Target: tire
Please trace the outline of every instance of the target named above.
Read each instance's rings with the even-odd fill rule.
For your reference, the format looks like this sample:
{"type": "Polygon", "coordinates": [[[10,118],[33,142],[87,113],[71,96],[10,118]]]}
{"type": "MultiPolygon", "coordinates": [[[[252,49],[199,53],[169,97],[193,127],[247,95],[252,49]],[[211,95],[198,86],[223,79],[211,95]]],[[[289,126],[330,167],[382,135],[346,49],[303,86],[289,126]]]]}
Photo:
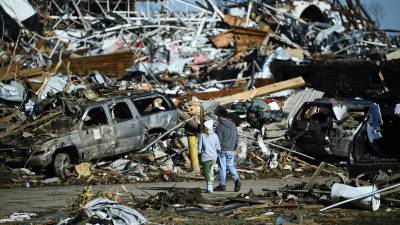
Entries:
{"type": "Polygon", "coordinates": [[[69,155],[65,153],[59,153],[55,156],[54,161],[54,172],[56,176],[62,179],[64,179],[68,176],[70,172],[71,160],[69,155]]]}

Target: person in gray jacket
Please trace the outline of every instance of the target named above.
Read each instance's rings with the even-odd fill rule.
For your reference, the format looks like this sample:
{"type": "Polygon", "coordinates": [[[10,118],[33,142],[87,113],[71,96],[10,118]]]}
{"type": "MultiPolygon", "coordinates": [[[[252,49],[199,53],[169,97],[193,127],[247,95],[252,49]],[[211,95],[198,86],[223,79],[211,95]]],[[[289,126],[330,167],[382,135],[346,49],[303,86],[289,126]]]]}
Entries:
{"type": "Polygon", "coordinates": [[[218,156],[217,152],[221,150],[220,144],[218,136],[214,133],[213,128],[213,120],[207,120],[204,124],[205,132],[200,134],[198,138],[198,146],[199,152],[201,156],[201,163],[202,161],[204,175],[207,183],[207,192],[213,192],[213,183],[214,178],[213,167],[218,156]]]}
{"type": "Polygon", "coordinates": [[[241,183],[236,169],[234,163],[234,153],[237,143],[237,132],[236,125],[228,118],[228,114],[225,108],[219,107],[217,110],[217,114],[220,122],[216,129],[216,133],[218,136],[220,141],[221,149],[218,153],[218,164],[220,169],[219,172],[219,185],[213,191],[226,191],[226,175],[227,169],[229,170],[235,183],[234,191],[236,192],[240,191],[241,183]]]}

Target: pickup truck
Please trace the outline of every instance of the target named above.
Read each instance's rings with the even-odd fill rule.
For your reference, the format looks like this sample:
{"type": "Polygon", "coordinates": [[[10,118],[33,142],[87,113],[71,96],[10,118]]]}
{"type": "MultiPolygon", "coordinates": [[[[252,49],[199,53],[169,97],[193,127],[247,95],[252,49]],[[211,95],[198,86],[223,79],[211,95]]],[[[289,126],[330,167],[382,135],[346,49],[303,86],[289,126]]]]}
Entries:
{"type": "Polygon", "coordinates": [[[47,118],[39,118],[24,127],[25,129],[6,136],[0,134],[0,160],[13,166],[20,164],[36,169],[51,169],[59,178],[65,178],[68,174],[72,164],[82,161],[89,161],[126,154],[140,150],[158,135],[174,127],[178,121],[178,110],[167,96],[157,92],[135,92],[122,96],[109,96],[83,103],[73,116],[62,113],[48,113],[47,118]]]}

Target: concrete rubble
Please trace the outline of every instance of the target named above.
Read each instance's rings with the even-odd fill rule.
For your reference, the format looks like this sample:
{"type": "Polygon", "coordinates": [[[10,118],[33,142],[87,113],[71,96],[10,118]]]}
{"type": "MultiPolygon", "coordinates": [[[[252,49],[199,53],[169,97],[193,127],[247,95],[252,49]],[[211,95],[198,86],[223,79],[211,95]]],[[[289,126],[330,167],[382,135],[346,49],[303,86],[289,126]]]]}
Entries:
{"type": "Polygon", "coordinates": [[[94,192],[86,188],[77,201],[64,208],[63,215],[47,220],[43,214],[17,212],[0,219],[0,223],[37,220],[45,224],[147,224],[151,222],[173,224],[197,221],[202,219],[186,216],[192,213],[222,215],[250,222],[268,222],[276,224],[329,224],[331,214],[314,211],[344,199],[357,199],[340,211],[365,209],[377,211],[399,207],[398,186],[391,188],[400,178],[399,153],[394,148],[400,123],[399,75],[400,71],[400,31],[380,29],[363,2],[358,0],[284,0],[216,1],[166,0],[160,1],[92,0],[15,0],[0,2],[0,189],[7,189],[73,186],[120,185],[153,182],[163,183],[204,181],[197,158],[197,147],[190,142],[201,132],[203,121],[212,120],[218,125],[217,109],[223,106],[236,126],[238,135],[235,164],[242,180],[308,178],[307,182],[278,189],[264,189],[263,193],[243,192],[235,197],[210,197],[199,189],[182,189],[173,187],[142,199],[131,194],[129,199],[120,199],[118,193],[94,192]],[[378,190],[385,191],[362,199],[356,198],[378,190]],[[329,182],[317,183],[317,177],[329,177],[329,182]],[[294,209],[305,210],[304,215],[293,215],[294,209]]]}

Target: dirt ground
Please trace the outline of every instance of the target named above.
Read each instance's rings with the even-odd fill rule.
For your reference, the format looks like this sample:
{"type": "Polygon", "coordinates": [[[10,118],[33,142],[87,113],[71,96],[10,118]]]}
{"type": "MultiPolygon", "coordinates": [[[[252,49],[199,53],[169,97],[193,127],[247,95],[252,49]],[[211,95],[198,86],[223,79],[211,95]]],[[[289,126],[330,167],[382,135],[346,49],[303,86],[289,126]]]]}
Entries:
{"type": "MultiPolygon", "coordinates": [[[[6,216],[18,210],[29,212],[42,212],[51,211],[64,208],[67,202],[75,198],[83,190],[84,186],[73,185],[75,186],[59,186],[31,188],[0,189],[0,205],[4,207],[0,211],[0,216],[6,216]]],[[[123,198],[129,198],[129,195],[124,191],[126,190],[133,194],[136,198],[146,198],[161,191],[166,191],[170,188],[174,187],[197,188],[195,187],[205,188],[205,181],[191,181],[189,182],[170,182],[148,183],[108,185],[96,185],[92,186],[94,191],[102,191],[119,192],[123,198]]],[[[285,187],[287,185],[293,185],[308,181],[309,177],[303,178],[274,178],[255,180],[242,180],[242,188],[241,193],[249,192],[251,188],[256,194],[263,194],[262,188],[276,189],[285,187]]],[[[239,194],[233,191],[233,183],[228,183],[228,188],[227,192],[217,192],[210,194],[202,193],[208,199],[214,199],[228,197],[235,197],[239,194]]],[[[328,180],[334,180],[337,178],[323,177],[319,177],[318,182],[322,183],[328,180]]]]}
{"type": "MultiPolygon", "coordinates": [[[[238,224],[275,224],[277,219],[295,222],[290,224],[378,224],[400,224],[400,211],[386,203],[376,212],[355,209],[350,206],[346,208],[333,209],[321,214],[318,210],[325,206],[319,202],[301,202],[283,201],[280,207],[276,207],[275,200],[266,195],[262,188],[273,189],[283,188],[289,185],[297,185],[310,179],[306,178],[274,178],[255,180],[243,180],[241,193],[233,192],[233,183],[228,183],[228,192],[215,192],[211,194],[206,193],[202,190],[202,198],[209,202],[216,202],[246,196],[250,193],[255,196],[260,204],[253,204],[254,200],[249,200],[250,205],[225,212],[214,213],[200,212],[178,212],[180,205],[156,210],[154,206],[137,208],[149,221],[162,224],[227,224],[231,225],[238,224]]],[[[8,216],[12,213],[18,211],[38,213],[38,217],[31,220],[32,224],[55,224],[62,218],[70,217],[71,213],[66,208],[83,190],[84,186],[57,186],[55,187],[0,189],[0,218],[8,216]]],[[[189,182],[170,182],[111,185],[98,185],[92,186],[94,192],[109,192],[117,194],[122,199],[127,202],[132,201],[132,196],[137,199],[145,199],[156,196],[160,192],[166,192],[175,188],[204,188],[205,184],[201,181],[193,181],[189,182]]],[[[317,181],[320,184],[337,181],[335,177],[319,177],[317,181]]],[[[198,206],[216,208],[206,203],[198,206]]],[[[202,199],[198,197],[194,199],[202,199]]]]}

